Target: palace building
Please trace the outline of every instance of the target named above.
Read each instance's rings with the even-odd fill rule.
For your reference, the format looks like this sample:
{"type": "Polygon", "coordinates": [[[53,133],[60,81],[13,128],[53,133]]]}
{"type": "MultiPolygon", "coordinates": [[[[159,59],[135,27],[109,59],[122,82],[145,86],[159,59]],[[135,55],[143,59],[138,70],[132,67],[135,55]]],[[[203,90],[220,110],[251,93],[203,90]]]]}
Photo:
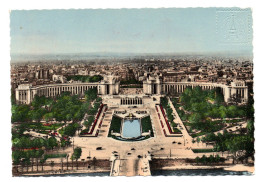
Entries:
{"type": "Polygon", "coordinates": [[[30,84],[26,84],[18,85],[18,88],[16,88],[15,95],[17,103],[28,104],[30,104],[36,95],[41,96],[45,95],[47,97],[55,97],[59,95],[64,92],[70,92],[74,95],[78,95],[83,97],[85,92],[86,91],[91,88],[97,88],[98,94],[101,95],[117,95],[119,92],[119,83],[116,79],[116,78],[110,75],[105,77],[102,81],[98,82],[89,82],[85,83],[77,82],[68,83],[54,84],[43,85],[33,86],[30,84]]]}
{"type": "MultiPolygon", "coordinates": [[[[121,105],[139,105],[143,104],[143,97],[148,95],[149,96],[155,95],[159,96],[171,93],[179,94],[183,92],[185,88],[189,87],[193,88],[198,86],[204,89],[202,90],[219,88],[224,96],[224,101],[228,103],[231,101],[231,98],[236,98],[242,103],[247,103],[248,99],[248,88],[243,81],[235,81],[228,85],[218,83],[196,82],[179,82],[163,81],[162,77],[158,76],[148,76],[143,82],[143,94],[136,95],[135,98],[130,97],[127,95],[120,95],[120,101],[119,101],[121,105]]],[[[40,96],[44,95],[47,97],[55,97],[66,91],[70,92],[74,95],[78,95],[83,97],[85,91],[91,88],[97,88],[98,94],[101,95],[109,95],[107,96],[119,95],[120,86],[120,82],[112,75],[104,76],[104,79],[99,82],[95,82],[91,83],[90,82],[84,83],[80,82],[64,83],[53,84],[33,86],[29,84],[24,84],[20,85],[16,88],[15,95],[17,103],[30,104],[36,95],[40,96]]]]}

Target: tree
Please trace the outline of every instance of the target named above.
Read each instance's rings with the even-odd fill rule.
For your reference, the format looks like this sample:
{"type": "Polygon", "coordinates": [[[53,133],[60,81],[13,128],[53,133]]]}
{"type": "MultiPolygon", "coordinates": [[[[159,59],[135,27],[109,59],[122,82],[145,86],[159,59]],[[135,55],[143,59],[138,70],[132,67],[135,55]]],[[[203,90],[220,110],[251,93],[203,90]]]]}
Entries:
{"type": "Polygon", "coordinates": [[[76,160],[77,166],[77,170],[78,168],[78,159],[80,158],[82,153],[82,149],[80,147],[76,147],[74,150],[73,155],[71,157],[72,160],[76,160]]]}
{"type": "Polygon", "coordinates": [[[216,137],[214,133],[212,132],[208,134],[206,134],[205,140],[206,142],[210,142],[215,141],[216,137]]]}
{"type": "Polygon", "coordinates": [[[85,99],[91,101],[95,100],[97,97],[97,89],[95,86],[94,88],[88,89],[85,93],[85,99]]]}
{"type": "Polygon", "coordinates": [[[245,155],[240,151],[246,151],[245,156],[246,157],[252,156],[254,153],[254,140],[249,136],[236,136],[234,137],[229,139],[225,141],[227,148],[233,155],[233,163],[239,159],[239,158],[243,156],[240,155],[245,155]]]}
{"type": "Polygon", "coordinates": [[[199,145],[200,140],[199,136],[198,138],[197,136],[196,141],[199,145]]]}
{"type": "Polygon", "coordinates": [[[63,149],[63,151],[66,145],[66,143],[65,139],[62,138],[60,144],[60,145],[63,149]]]}
{"type": "Polygon", "coordinates": [[[93,162],[94,170],[95,170],[97,160],[96,157],[93,157],[93,161],[91,162],[93,162]]]}
{"type": "Polygon", "coordinates": [[[98,82],[102,80],[104,78],[100,75],[95,75],[89,78],[89,82],[98,82]]]}
{"type": "Polygon", "coordinates": [[[44,153],[44,151],[42,150],[38,150],[36,151],[35,152],[36,162],[37,168],[37,172],[38,170],[38,166],[39,158],[41,158],[44,153]]]}
{"type": "Polygon", "coordinates": [[[219,109],[220,116],[222,119],[226,118],[226,116],[227,110],[225,106],[220,106],[219,109]]]}
{"type": "Polygon", "coordinates": [[[229,106],[228,105],[227,112],[228,117],[231,117],[232,118],[237,116],[237,112],[238,110],[237,106],[233,105],[229,106]]]}
{"type": "Polygon", "coordinates": [[[254,137],[254,129],[255,131],[254,126],[254,120],[252,119],[247,122],[247,126],[248,134],[253,137],[254,137]]]}
{"type": "Polygon", "coordinates": [[[197,156],[195,159],[195,160],[198,166],[199,161],[200,163],[200,158],[197,156]]]}
{"type": "Polygon", "coordinates": [[[74,136],[77,129],[80,125],[77,123],[73,123],[69,124],[66,128],[65,126],[64,132],[64,135],[70,136],[74,136]]]}
{"type": "Polygon", "coordinates": [[[40,161],[40,163],[42,167],[42,172],[44,170],[43,166],[46,161],[45,157],[44,159],[43,157],[40,161]]]}
{"type": "Polygon", "coordinates": [[[58,143],[56,138],[54,137],[50,137],[48,140],[48,145],[53,151],[53,148],[58,146],[58,143]]]}
{"type": "Polygon", "coordinates": [[[161,105],[165,108],[166,108],[168,104],[168,100],[167,97],[161,97],[160,100],[161,105]]]}
{"type": "Polygon", "coordinates": [[[194,113],[190,115],[189,120],[191,123],[197,123],[201,122],[202,118],[202,116],[198,113],[194,113]]]}
{"type": "Polygon", "coordinates": [[[53,119],[54,117],[54,115],[51,111],[50,113],[46,113],[43,117],[47,122],[53,119]]]}
{"type": "Polygon", "coordinates": [[[31,119],[36,121],[39,122],[42,118],[43,116],[46,112],[46,110],[42,108],[40,108],[38,109],[29,111],[29,115],[31,119]]]}
{"type": "Polygon", "coordinates": [[[18,150],[12,152],[13,164],[16,165],[17,173],[18,171],[18,165],[20,164],[23,153],[24,152],[22,152],[18,150]]]}
{"type": "Polygon", "coordinates": [[[51,161],[51,164],[52,170],[53,172],[53,168],[55,164],[54,161],[51,161]]]}
{"type": "Polygon", "coordinates": [[[12,117],[11,119],[12,123],[15,122],[24,122],[29,120],[28,114],[30,110],[30,109],[29,105],[12,105],[12,110],[11,108],[12,113],[12,117]]]}

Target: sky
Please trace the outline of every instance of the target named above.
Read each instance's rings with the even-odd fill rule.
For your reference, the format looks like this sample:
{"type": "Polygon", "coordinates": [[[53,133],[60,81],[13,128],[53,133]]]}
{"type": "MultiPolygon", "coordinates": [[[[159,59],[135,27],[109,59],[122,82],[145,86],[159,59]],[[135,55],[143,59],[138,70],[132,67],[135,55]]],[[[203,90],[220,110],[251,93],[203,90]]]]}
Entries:
{"type": "Polygon", "coordinates": [[[247,9],[245,14],[239,12],[235,14],[235,23],[232,24],[231,16],[229,12],[222,12],[214,8],[188,8],[184,9],[172,8],[167,9],[118,9],[66,10],[15,10],[11,11],[10,18],[11,54],[52,54],[75,53],[93,53],[97,52],[114,53],[205,53],[232,52],[240,52],[248,54],[252,54],[252,23],[251,10],[247,9]],[[232,26],[230,25],[234,25],[239,37],[235,40],[227,38],[228,32],[232,26]]]}

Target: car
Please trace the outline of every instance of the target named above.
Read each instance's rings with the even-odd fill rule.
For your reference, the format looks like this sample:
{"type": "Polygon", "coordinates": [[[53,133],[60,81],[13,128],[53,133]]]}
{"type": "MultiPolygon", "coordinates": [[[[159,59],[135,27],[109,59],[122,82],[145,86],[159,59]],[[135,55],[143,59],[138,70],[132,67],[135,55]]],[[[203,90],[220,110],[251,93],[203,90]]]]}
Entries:
{"type": "Polygon", "coordinates": [[[175,144],[177,142],[173,141],[172,144],[175,144]]]}
{"type": "Polygon", "coordinates": [[[102,150],[102,147],[97,147],[96,150],[102,150]]]}
{"type": "Polygon", "coordinates": [[[181,142],[178,142],[178,144],[181,144],[181,142]]]}
{"type": "Polygon", "coordinates": [[[142,156],[140,155],[138,155],[138,158],[142,158],[142,156]]]}
{"type": "Polygon", "coordinates": [[[164,150],[164,148],[160,148],[160,150],[164,150]]]}
{"type": "Polygon", "coordinates": [[[131,148],[131,150],[135,150],[135,148],[131,148]]]}

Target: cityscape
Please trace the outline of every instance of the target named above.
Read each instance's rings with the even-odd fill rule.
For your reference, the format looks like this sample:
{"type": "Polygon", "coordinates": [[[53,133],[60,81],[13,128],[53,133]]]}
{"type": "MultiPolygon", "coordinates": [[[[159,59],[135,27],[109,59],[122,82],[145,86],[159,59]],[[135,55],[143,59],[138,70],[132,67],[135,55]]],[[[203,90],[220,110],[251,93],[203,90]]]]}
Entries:
{"type": "MultiPolygon", "coordinates": [[[[255,152],[254,147],[254,123],[253,60],[251,43],[238,45],[231,44],[245,40],[234,17],[240,17],[240,21],[252,11],[248,9],[239,11],[235,8],[227,11],[211,8],[177,9],[90,10],[16,11],[11,12],[11,36],[14,37],[11,42],[11,65],[10,76],[11,80],[12,168],[12,176],[159,176],[252,175],[254,171],[255,152]],[[209,19],[198,23],[198,19],[205,15],[212,16],[215,26],[215,14],[221,21],[221,16],[227,16],[223,23],[229,23],[232,37],[238,29],[237,39],[227,38],[231,45],[218,45],[208,42],[209,37],[201,38],[201,44],[197,43],[194,48],[188,45],[198,41],[194,38],[209,19]],[[172,31],[171,26],[186,27],[182,36],[182,30],[171,33],[156,27],[161,22],[172,31]],[[90,52],[83,50],[84,34],[74,33],[82,29],[93,46],[90,52]],[[189,24],[168,17],[187,18],[195,33],[190,33],[191,39],[187,40],[186,35],[190,30],[189,24]],[[59,33],[60,27],[75,25],[74,19],[84,23],[84,15],[88,24],[77,24],[75,29],[68,28],[59,33]],[[134,19],[137,25],[151,27],[138,32],[131,26],[134,19]],[[164,46],[163,41],[178,39],[183,39],[182,45],[168,43],[164,46]],[[50,42],[45,40],[53,29],[57,38],[50,42]],[[145,36],[141,33],[149,34],[149,30],[160,35],[145,36]],[[54,17],[54,24],[50,25],[47,16],[54,17]],[[73,41],[65,39],[63,34],[73,36],[73,41]],[[119,21],[115,22],[107,19],[108,15],[119,21]],[[174,50],[183,49],[183,51],[169,52],[170,47],[174,50]],[[165,25],[165,19],[173,24],[165,25]],[[57,25],[63,18],[67,21],[57,25]],[[94,30],[103,26],[105,30],[94,30]],[[99,25],[93,20],[101,20],[99,25]],[[145,47],[141,41],[148,42],[145,47]],[[81,51],[72,51],[75,47],[81,51]],[[60,44],[66,40],[68,44],[60,44]],[[91,32],[93,37],[88,37],[91,32]],[[99,35],[100,31],[105,35],[99,35]]],[[[85,49],[90,49],[88,41],[85,49]]]]}

